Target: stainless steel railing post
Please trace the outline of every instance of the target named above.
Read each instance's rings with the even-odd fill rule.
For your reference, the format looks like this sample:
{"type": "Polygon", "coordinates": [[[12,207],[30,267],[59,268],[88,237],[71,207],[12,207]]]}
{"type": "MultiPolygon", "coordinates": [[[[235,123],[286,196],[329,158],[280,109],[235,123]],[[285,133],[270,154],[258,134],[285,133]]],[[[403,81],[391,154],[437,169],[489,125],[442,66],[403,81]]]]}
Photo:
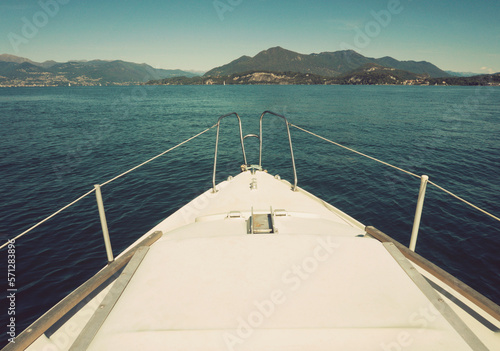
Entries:
{"type": "Polygon", "coordinates": [[[417,203],[412,231],[409,247],[410,250],[415,251],[418,234],[421,218],[424,201],[427,183],[429,178],[426,174],[421,176],[421,181],[419,193],[417,203]]]}
{"type": "Polygon", "coordinates": [[[99,213],[104,240],[108,260],[108,264],[114,261],[114,259],[110,240],[108,228],[105,213],[103,201],[102,199],[101,188],[100,184],[94,185],[95,189],[96,197],[99,213]]]}
{"type": "Polygon", "coordinates": [[[213,172],[213,176],[212,180],[213,186],[212,192],[215,193],[217,192],[216,187],[215,180],[216,180],[217,158],[219,137],[219,133],[220,125],[221,120],[229,116],[234,115],[237,117],[239,126],[240,137],[240,141],[243,155],[244,163],[246,165],[247,165],[247,161],[246,156],[244,145],[244,139],[242,129],[241,119],[239,115],[235,112],[233,112],[219,117],[217,124],[217,129],[215,149],[214,163],[213,172]]]}
{"type": "Polygon", "coordinates": [[[212,192],[215,193],[217,192],[215,183],[216,179],[217,160],[218,148],[219,137],[220,119],[219,120],[217,124],[216,140],[215,149],[214,163],[213,168],[213,176],[212,180],[213,186],[212,192]]]}
{"type": "Polygon", "coordinates": [[[297,175],[294,157],[291,136],[289,126],[290,124],[285,116],[275,113],[271,111],[264,111],[260,117],[259,128],[259,138],[260,142],[259,147],[259,166],[262,167],[262,143],[263,139],[262,132],[263,134],[262,127],[262,122],[264,115],[269,114],[282,118],[284,121],[286,126],[289,144],[291,156],[293,170],[294,176],[294,184],[292,188],[293,192],[297,190],[297,175]]]}

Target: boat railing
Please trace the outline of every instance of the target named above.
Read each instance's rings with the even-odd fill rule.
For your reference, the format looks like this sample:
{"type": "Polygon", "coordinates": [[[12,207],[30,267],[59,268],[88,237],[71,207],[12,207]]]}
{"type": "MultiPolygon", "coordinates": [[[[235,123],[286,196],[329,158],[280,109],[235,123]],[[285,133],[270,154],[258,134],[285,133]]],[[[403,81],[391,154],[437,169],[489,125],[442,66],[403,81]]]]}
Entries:
{"type": "Polygon", "coordinates": [[[286,127],[290,150],[293,170],[294,178],[294,184],[292,190],[297,190],[297,174],[290,131],[289,126],[290,124],[285,116],[269,111],[265,111],[260,115],[259,128],[259,134],[248,134],[243,137],[241,120],[240,116],[235,112],[220,116],[216,125],[217,127],[213,173],[212,182],[213,187],[212,190],[213,193],[217,192],[216,185],[216,180],[217,160],[219,139],[220,125],[221,121],[225,118],[234,115],[238,120],[240,137],[241,147],[243,152],[244,164],[245,166],[249,166],[247,160],[244,145],[244,140],[251,137],[259,138],[259,168],[262,169],[263,132],[263,119],[265,115],[271,115],[283,119],[286,127]]]}
{"type": "Polygon", "coordinates": [[[85,198],[95,192],[96,198],[103,234],[108,262],[109,263],[113,262],[114,258],[112,250],[104,207],[104,204],[102,199],[101,188],[128,174],[162,156],[193,140],[217,126],[217,124],[215,124],[208,128],[172,147],[134,167],[108,180],[101,184],[94,185],[94,188],[63,207],[56,211],[39,222],[33,225],[15,237],[0,245],[0,249],[2,249],[35,229],[44,223],[85,198]]]}
{"type": "Polygon", "coordinates": [[[364,157],[385,165],[411,176],[421,180],[413,224],[409,247],[410,251],[415,251],[423,207],[427,185],[430,184],[458,200],[475,209],[495,220],[500,222],[500,218],[485,210],[475,205],[459,196],[448,190],[429,180],[429,175],[418,175],[389,163],[368,155],[346,146],[328,139],[303,128],[290,123],[290,126],[309,134],[320,139],[340,147],[364,157]]]}
{"type": "Polygon", "coordinates": [[[217,131],[214,162],[213,183],[213,190],[216,191],[215,185],[215,181],[220,122],[225,118],[232,115],[236,116],[239,124],[240,138],[245,166],[247,162],[244,145],[244,139],[248,137],[256,137],[260,140],[259,155],[259,168],[261,168],[262,158],[262,120],[265,114],[269,114],[283,119],[286,125],[292,160],[294,175],[294,181],[293,190],[297,190],[297,178],[290,131],[289,127],[293,127],[318,138],[362,156],[383,164],[399,171],[420,179],[421,181],[410,242],[409,248],[414,252],[416,246],[417,238],[424,201],[427,184],[430,184],[458,200],[479,211],[493,219],[500,222],[500,218],[462,198],[448,190],[429,180],[428,175],[418,175],[343,145],[328,139],[291,123],[283,116],[270,111],[265,111],[260,118],[260,135],[250,134],[243,137],[240,116],[235,112],[219,117],[218,122],[212,126],[138,165],[101,184],[96,184],[93,189],[84,194],[72,202],[63,207],[0,246],[0,249],[4,248],[14,241],[25,235],[73,205],[95,192],[96,196],[106,250],[108,262],[112,262],[114,259],[111,244],[101,192],[102,187],[116,180],[137,169],[196,138],[216,127],[217,131]]]}
{"type": "Polygon", "coordinates": [[[285,116],[269,111],[264,111],[260,117],[259,128],[259,142],[260,140],[259,149],[259,166],[262,167],[262,160],[263,138],[263,123],[262,125],[263,117],[267,114],[272,115],[283,119],[286,126],[290,150],[293,169],[294,179],[294,184],[292,190],[295,191],[297,190],[297,175],[296,168],[293,151],[291,136],[289,128],[290,124],[285,116]]]}
{"type": "Polygon", "coordinates": [[[247,165],[247,160],[244,145],[244,139],[242,130],[241,117],[235,112],[233,112],[228,114],[220,116],[216,124],[217,128],[216,136],[215,151],[213,171],[213,176],[212,180],[213,186],[213,193],[217,192],[216,187],[216,179],[217,159],[219,139],[220,125],[221,121],[225,118],[233,115],[237,117],[239,126],[240,139],[243,155],[244,161],[244,165],[247,165]]]}

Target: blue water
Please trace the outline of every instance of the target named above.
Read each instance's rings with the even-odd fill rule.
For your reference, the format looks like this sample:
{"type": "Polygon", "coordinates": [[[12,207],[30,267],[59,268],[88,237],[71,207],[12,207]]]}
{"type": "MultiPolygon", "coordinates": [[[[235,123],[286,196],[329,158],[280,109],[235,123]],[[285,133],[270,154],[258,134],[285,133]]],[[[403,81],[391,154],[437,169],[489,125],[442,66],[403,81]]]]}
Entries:
{"type": "MultiPolygon", "coordinates": [[[[258,118],[263,110],[271,110],[287,116],[291,122],[343,144],[419,174],[427,174],[435,182],[494,214],[500,214],[500,89],[464,87],[329,86],[156,86],[150,87],[0,88],[0,235],[3,239],[14,236],[101,183],[214,124],[220,115],[235,111],[242,117],[244,133],[258,133],[258,118]]],[[[418,180],[291,128],[299,185],[368,225],[372,225],[408,245],[419,184],[418,180]]],[[[94,196],[91,195],[16,242],[16,327],[18,333],[67,294],[91,276],[107,262],[94,196]]],[[[114,252],[119,253],[150,228],[211,185],[215,129],[102,189],[114,252]]],[[[429,185],[424,210],[417,251],[496,302],[500,304],[500,224],[460,203],[429,185]]],[[[269,118],[265,120],[263,165],[270,171],[292,181],[292,171],[284,125],[277,119],[269,118]]],[[[235,120],[225,119],[222,126],[217,181],[237,173],[242,161],[235,120]]],[[[8,324],[7,288],[1,288],[0,325],[8,324]]],[[[250,137],[246,143],[249,163],[258,163],[258,141],[250,137]]],[[[2,287],[7,286],[7,253],[4,249],[0,254],[2,287]]],[[[3,326],[1,344],[7,339],[3,326]]]]}

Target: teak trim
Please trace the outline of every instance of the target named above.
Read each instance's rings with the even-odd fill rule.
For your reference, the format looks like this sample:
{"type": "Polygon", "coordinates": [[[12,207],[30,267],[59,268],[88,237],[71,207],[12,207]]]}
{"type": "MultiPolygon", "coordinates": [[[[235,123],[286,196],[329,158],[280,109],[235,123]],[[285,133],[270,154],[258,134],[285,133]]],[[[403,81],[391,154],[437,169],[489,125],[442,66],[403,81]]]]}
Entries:
{"type": "Polygon", "coordinates": [[[136,252],[133,257],[126,266],[123,272],[117,279],[112,287],[105,297],[101,304],[79,335],[70,348],[69,351],[74,351],[87,350],[90,344],[120,297],[136,271],[149,249],[149,246],[141,246],[136,252]]]}
{"type": "Polygon", "coordinates": [[[476,351],[489,351],[481,341],[444,301],[427,281],[403,255],[393,242],[384,242],[383,245],[401,267],[420,290],[427,298],[441,315],[456,331],[471,348],[476,351]]]}
{"type": "Polygon", "coordinates": [[[162,236],[162,231],[156,231],[150,235],[112,262],[99,272],[76,289],[43,315],[14,339],[15,343],[10,343],[1,351],[8,351],[23,350],[33,343],[39,337],[44,333],[55,323],[102,284],[107,281],[110,277],[126,265],[132,258],[137,250],[142,246],[150,246],[162,236]]]}
{"type": "Polygon", "coordinates": [[[365,228],[365,232],[381,242],[392,242],[401,252],[405,257],[425,270],[444,283],[451,287],[456,291],[475,304],[494,318],[500,322],[500,306],[495,303],[455,277],[441,268],[426,259],[418,254],[410,250],[400,243],[379,230],[372,226],[368,226],[365,228]]]}

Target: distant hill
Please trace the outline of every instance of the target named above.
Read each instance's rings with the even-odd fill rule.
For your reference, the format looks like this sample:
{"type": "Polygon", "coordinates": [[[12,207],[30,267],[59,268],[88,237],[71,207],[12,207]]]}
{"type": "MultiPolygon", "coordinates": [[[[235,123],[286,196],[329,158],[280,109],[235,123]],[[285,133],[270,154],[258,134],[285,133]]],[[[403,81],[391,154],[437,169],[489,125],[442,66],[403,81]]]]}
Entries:
{"type": "Polygon", "coordinates": [[[426,78],[426,74],[419,75],[408,71],[383,66],[373,63],[368,63],[359,68],[344,75],[336,78],[337,84],[349,84],[356,85],[360,84],[367,85],[376,85],[391,84],[396,85],[405,84],[405,82],[416,81],[422,81],[426,78]]]}
{"type": "Polygon", "coordinates": [[[131,84],[142,83],[152,79],[161,79],[170,77],[181,76],[192,77],[198,75],[195,73],[177,70],[156,69],[146,64],[139,64],[119,60],[109,61],[100,60],[84,61],[72,61],[63,63],[59,63],[54,61],[46,61],[42,63],[38,63],[25,58],[4,54],[0,56],[0,85],[76,85],[97,85],[120,84],[131,84]]]}
{"type": "Polygon", "coordinates": [[[373,59],[374,63],[378,64],[382,66],[394,68],[400,70],[411,72],[416,74],[428,76],[432,78],[449,77],[450,75],[433,64],[426,61],[399,61],[391,57],[384,57],[379,59],[373,59]]]}
{"type": "Polygon", "coordinates": [[[34,64],[36,63],[26,58],[16,56],[7,54],[0,54],[0,62],[8,62],[21,64],[20,63],[28,62],[34,64]]]}
{"type": "Polygon", "coordinates": [[[181,77],[169,78],[147,82],[146,84],[157,85],[193,85],[204,84],[208,85],[215,84],[240,85],[244,84],[248,85],[252,84],[285,85],[330,85],[334,84],[351,85],[373,85],[377,84],[381,85],[385,84],[398,85],[407,84],[410,82],[422,82],[426,79],[425,76],[393,68],[384,67],[373,63],[369,63],[361,67],[346,74],[336,77],[328,77],[310,73],[290,72],[252,71],[232,74],[227,76],[208,76],[187,78],[181,77]]]}
{"type": "Polygon", "coordinates": [[[447,72],[450,76],[455,77],[469,77],[481,75],[479,73],[467,72],[462,72],[448,71],[448,70],[444,72],[447,72]]]}
{"type": "Polygon", "coordinates": [[[500,86],[500,74],[469,77],[464,77],[430,78],[426,75],[421,75],[406,71],[387,67],[372,63],[369,63],[361,67],[350,72],[337,77],[327,77],[310,73],[290,72],[252,71],[231,74],[226,76],[180,77],[168,78],[160,80],[154,80],[144,83],[148,85],[483,85],[500,86]]]}
{"type": "Polygon", "coordinates": [[[430,85],[446,85],[469,86],[500,86],[500,73],[493,74],[478,75],[470,77],[452,77],[443,79],[439,78],[430,79],[428,80],[430,85]]]}
{"type": "Polygon", "coordinates": [[[302,84],[306,85],[321,84],[331,84],[333,78],[326,78],[322,76],[307,73],[287,72],[277,72],[258,71],[254,72],[249,72],[239,73],[227,76],[209,77],[193,77],[189,78],[185,77],[180,77],[168,78],[160,80],[154,80],[144,83],[148,85],[234,85],[295,85],[302,84]]]}
{"type": "Polygon", "coordinates": [[[253,57],[243,56],[225,65],[212,69],[205,74],[206,77],[226,76],[237,73],[252,71],[261,71],[310,73],[328,77],[337,77],[362,67],[367,64],[376,64],[382,66],[411,72],[417,74],[426,75],[433,78],[440,77],[449,77],[450,75],[429,62],[423,61],[419,62],[413,61],[399,61],[390,57],[385,57],[377,59],[366,57],[352,50],[348,50],[306,55],[284,49],[280,47],[276,47],[262,51],[253,57]]]}

